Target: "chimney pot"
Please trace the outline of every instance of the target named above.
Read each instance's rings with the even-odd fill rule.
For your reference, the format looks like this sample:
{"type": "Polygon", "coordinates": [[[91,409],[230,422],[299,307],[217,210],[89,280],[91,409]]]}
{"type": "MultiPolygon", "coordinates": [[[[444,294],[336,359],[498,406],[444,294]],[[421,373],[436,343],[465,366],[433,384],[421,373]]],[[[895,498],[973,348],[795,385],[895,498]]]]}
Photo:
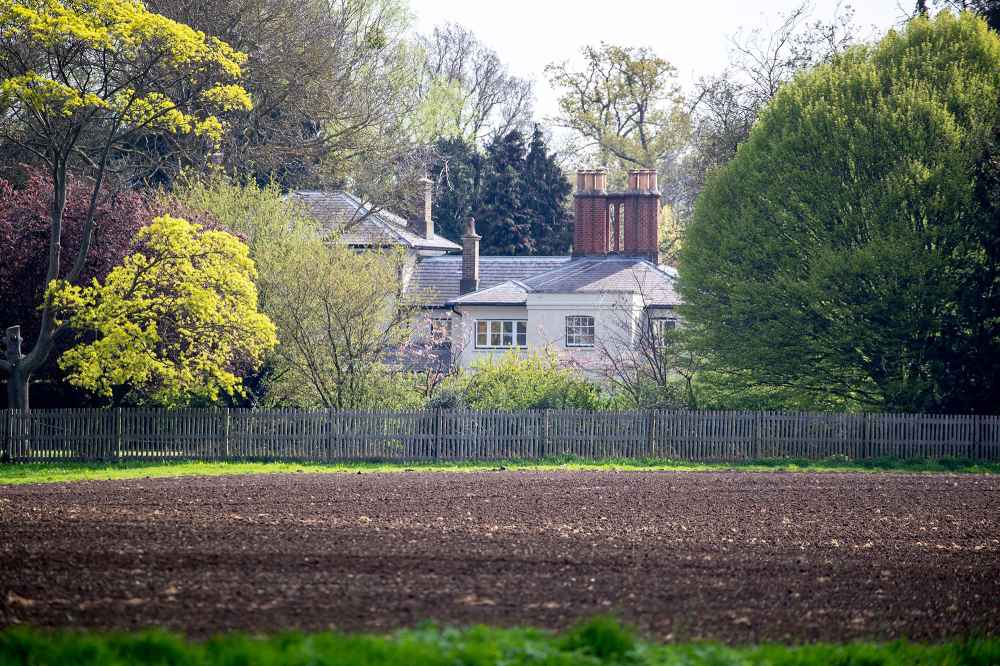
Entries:
{"type": "Polygon", "coordinates": [[[607,188],[607,169],[603,167],[596,169],[581,169],[577,171],[577,193],[604,193],[607,188]]]}

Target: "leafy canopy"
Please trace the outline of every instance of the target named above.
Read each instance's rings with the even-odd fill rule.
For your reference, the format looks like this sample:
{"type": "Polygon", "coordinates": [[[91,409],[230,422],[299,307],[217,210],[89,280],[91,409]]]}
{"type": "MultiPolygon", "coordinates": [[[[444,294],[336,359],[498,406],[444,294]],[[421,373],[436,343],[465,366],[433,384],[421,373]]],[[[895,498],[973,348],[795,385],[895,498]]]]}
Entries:
{"type": "Polygon", "coordinates": [[[139,231],[136,241],[139,247],[101,281],[95,280],[85,288],[57,280],[50,287],[50,297],[73,329],[91,334],[94,339],[71,347],[59,360],[71,383],[109,397],[116,386],[131,385],[157,403],[169,406],[183,405],[194,399],[216,400],[220,394],[240,392],[239,370],[259,364],[265,353],[276,345],[275,326],[257,310],[256,269],[245,244],[229,233],[204,229],[185,220],[163,215],[139,231]]]}
{"type": "Polygon", "coordinates": [[[114,138],[143,127],[177,133],[192,133],[215,141],[221,137],[224,124],[215,113],[251,109],[249,94],[237,83],[246,57],[222,41],[149,11],[138,0],[0,0],[0,107],[10,136],[45,156],[72,149],[84,125],[99,124],[114,138]]]}
{"type": "Polygon", "coordinates": [[[688,136],[690,120],[679,88],[674,81],[676,68],[647,48],[626,47],[603,43],[598,47],[587,46],[583,49],[584,67],[580,70],[572,70],[567,63],[551,64],[545,68],[551,84],[559,91],[560,124],[575,131],[596,146],[601,163],[617,162],[625,168],[655,168],[666,155],[681,148],[688,136]]]}
{"type": "Polygon", "coordinates": [[[571,214],[566,203],[572,189],[554,154],[549,149],[537,125],[529,138],[514,130],[494,138],[483,153],[474,145],[460,139],[440,140],[437,145],[438,160],[430,173],[437,183],[434,211],[436,232],[459,243],[470,217],[475,217],[477,230],[482,236],[481,252],[485,255],[554,255],[567,253],[571,240],[571,214]]]}
{"type": "Polygon", "coordinates": [[[943,12],[934,19],[918,18],[872,47],[857,47],[781,87],[732,161],[711,179],[699,199],[680,262],[686,319],[701,333],[701,346],[722,368],[749,373],[759,384],[790,387],[815,395],[835,395],[864,406],[890,410],[993,411],[1000,384],[1000,288],[1000,242],[996,214],[976,196],[978,163],[997,139],[1000,116],[1000,38],[974,15],[943,12]]]}

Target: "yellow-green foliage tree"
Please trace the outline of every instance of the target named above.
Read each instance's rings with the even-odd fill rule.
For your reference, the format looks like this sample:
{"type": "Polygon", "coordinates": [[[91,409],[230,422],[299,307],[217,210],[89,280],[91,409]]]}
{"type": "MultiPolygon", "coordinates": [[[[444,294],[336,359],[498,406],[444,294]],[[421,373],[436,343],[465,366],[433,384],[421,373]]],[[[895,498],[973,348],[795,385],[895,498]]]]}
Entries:
{"type": "Polygon", "coordinates": [[[73,330],[89,333],[93,340],[71,347],[59,360],[71,383],[101,395],[110,396],[114,388],[127,385],[157,405],[176,406],[199,400],[215,401],[221,395],[241,392],[241,372],[256,367],[277,343],[274,324],[257,309],[256,269],[245,244],[227,232],[206,229],[185,220],[164,215],[138,232],[138,250],[130,255],[101,282],[82,287],[55,281],[48,291],[53,306],[73,330]]]}
{"type": "MultiPolygon", "coordinates": [[[[71,284],[78,282],[88,254],[104,180],[111,168],[124,177],[128,143],[147,131],[194,135],[211,144],[224,133],[224,114],[250,110],[251,99],[239,82],[245,56],[219,40],[151,12],[136,0],[0,0],[0,139],[36,157],[50,175],[53,192],[46,285],[59,278],[71,284]],[[77,254],[64,263],[61,244],[68,171],[85,172],[93,181],[90,210],[85,217],[83,241],[77,254]]],[[[56,323],[50,299],[40,304],[42,315],[38,330],[29,332],[30,351],[22,353],[19,322],[7,322],[6,351],[0,367],[8,376],[8,402],[11,407],[28,408],[30,375],[41,367],[51,352],[57,337],[69,330],[56,323]]]]}

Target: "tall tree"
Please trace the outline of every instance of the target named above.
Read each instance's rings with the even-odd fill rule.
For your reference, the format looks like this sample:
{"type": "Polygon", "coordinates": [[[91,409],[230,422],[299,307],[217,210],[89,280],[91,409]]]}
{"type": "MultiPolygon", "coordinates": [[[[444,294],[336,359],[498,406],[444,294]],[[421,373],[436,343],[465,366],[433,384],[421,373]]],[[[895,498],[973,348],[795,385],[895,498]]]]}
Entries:
{"type": "MultiPolygon", "coordinates": [[[[0,137],[37,157],[49,175],[52,192],[45,285],[60,278],[72,284],[79,282],[89,256],[105,179],[112,166],[108,160],[138,135],[152,128],[172,134],[193,134],[208,142],[219,140],[226,128],[217,114],[251,108],[248,92],[238,84],[246,57],[225,43],[157,14],[130,0],[0,0],[0,137]],[[81,241],[67,268],[63,263],[64,222],[69,172],[75,168],[88,171],[93,180],[88,208],[83,217],[81,241]]],[[[24,410],[28,408],[30,376],[47,361],[59,335],[68,329],[55,318],[49,298],[43,298],[38,332],[24,354],[19,328],[7,329],[5,359],[0,361],[0,369],[8,373],[8,403],[24,410]]]]}
{"type": "Polygon", "coordinates": [[[557,123],[576,132],[587,140],[602,164],[617,162],[623,167],[638,168],[655,168],[665,157],[684,148],[689,129],[689,118],[679,86],[675,83],[676,71],[672,65],[647,48],[626,47],[603,43],[598,47],[584,47],[583,54],[585,63],[582,70],[574,70],[566,63],[550,64],[545,68],[552,86],[560,92],[559,104],[561,113],[557,123]]]}
{"type": "Polygon", "coordinates": [[[403,3],[393,0],[225,0],[209,3],[198,0],[148,0],[151,9],[225,41],[248,55],[245,85],[255,100],[254,110],[233,123],[220,145],[225,168],[234,175],[255,177],[263,184],[275,177],[287,188],[344,183],[353,173],[362,154],[366,164],[393,160],[406,143],[397,141],[406,116],[415,108],[419,69],[412,63],[416,55],[402,37],[411,19],[403,3]]]}
{"type": "Polygon", "coordinates": [[[534,240],[531,236],[531,223],[525,206],[522,179],[525,151],[524,137],[518,131],[511,131],[505,135],[497,137],[487,147],[481,184],[481,195],[476,211],[477,232],[485,239],[489,239],[489,253],[504,255],[531,254],[534,249],[534,240]]]}
{"type": "Polygon", "coordinates": [[[494,139],[483,154],[474,146],[460,139],[441,140],[437,146],[438,160],[432,173],[436,181],[435,212],[438,232],[458,242],[470,216],[477,220],[477,229],[482,236],[481,251],[488,255],[562,254],[568,251],[571,239],[572,214],[567,205],[571,186],[547,147],[541,130],[536,127],[528,147],[522,134],[515,130],[494,139]]]}
{"type": "Polygon", "coordinates": [[[469,29],[454,23],[447,23],[433,29],[432,33],[421,38],[419,42],[425,53],[425,60],[422,87],[425,92],[450,97],[450,102],[443,107],[447,128],[442,127],[442,131],[464,138],[474,143],[486,143],[515,129],[523,131],[529,127],[534,99],[533,89],[530,81],[512,75],[496,53],[480,42],[469,29]]]}
{"type": "Polygon", "coordinates": [[[734,159],[710,179],[697,205],[680,266],[686,318],[699,331],[703,350],[722,367],[750,374],[759,384],[792,387],[804,393],[842,396],[872,408],[903,411],[996,412],[1000,378],[1000,229],[997,225],[995,144],[1000,118],[1000,38],[978,17],[942,12],[933,19],[914,18],[901,33],[891,32],[874,48],[859,47],[781,87],[734,159]]]}
{"type": "Polygon", "coordinates": [[[560,255],[568,252],[572,241],[572,212],[568,204],[572,186],[548,149],[540,128],[536,123],[534,128],[525,159],[522,178],[523,194],[522,198],[529,221],[530,234],[534,244],[532,253],[542,255],[560,255]]]}

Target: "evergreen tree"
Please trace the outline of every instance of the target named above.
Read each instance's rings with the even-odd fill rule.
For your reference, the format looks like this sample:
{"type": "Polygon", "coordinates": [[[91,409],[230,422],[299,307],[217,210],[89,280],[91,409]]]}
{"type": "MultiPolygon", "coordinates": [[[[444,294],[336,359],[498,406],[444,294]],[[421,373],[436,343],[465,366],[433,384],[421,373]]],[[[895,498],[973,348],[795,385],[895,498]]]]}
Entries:
{"type": "Polygon", "coordinates": [[[572,239],[571,224],[573,220],[571,210],[566,204],[573,187],[547,150],[541,130],[535,125],[525,163],[523,183],[524,191],[523,200],[529,212],[531,235],[535,242],[534,253],[542,255],[560,255],[569,252],[572,239]]]}
{"type": "Polygon", "coordinates": [[[496,137],[482,154],[474,146],[459,138],[440,140],[437,145],[439,160],[433,174],[437,184],[434,213],[437,233],[459,243],[469,217],[476,217],[478,233],[482,236],[481,251],[486,255],[564,254],[570,246],[572,214],[565,203],[572,187],[547,149],[540,130],[536,128],[528,147],[521,132],[515,130],[496,137]]]}
{"type": "Polygon", "coordinates": [[[479,182],[483,159],[475,146],[460,138],[439,139],[435,148],[439,157],[431,175],[436,182],[433,213],[436,233],[456,242],[460,242],[469,217],[475,214],[479,199],[479,182]]]}
{"type": "Polygon", "coordinates": [[[531,222],[522,196],[525,149],[523,136],[515,130],[494,139],[487,148],[487,157],[482,180],[482,195],[475,215],[479,234],[483,236],[484,254],[513,255],[533,254],[536,240],[531,237],[531,222]]]}

